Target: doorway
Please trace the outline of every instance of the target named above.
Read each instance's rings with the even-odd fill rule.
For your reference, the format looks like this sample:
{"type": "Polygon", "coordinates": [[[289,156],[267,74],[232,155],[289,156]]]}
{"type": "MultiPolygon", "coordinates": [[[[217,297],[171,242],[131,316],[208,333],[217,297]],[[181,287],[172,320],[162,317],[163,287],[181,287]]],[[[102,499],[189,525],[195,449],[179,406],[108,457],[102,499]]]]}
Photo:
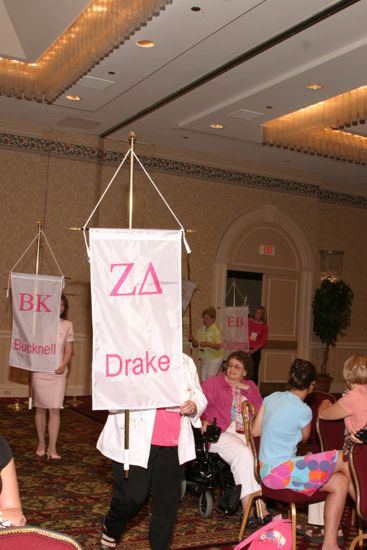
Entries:
{"type": "Polygon", "coordinates": [[[250,313],[253,313],[258,305],[262,303],[262,292],[263,274],[259,273],[233,270],[227,270],[227,287],[225,304],[227,307],[247,305],[250,313]]]}

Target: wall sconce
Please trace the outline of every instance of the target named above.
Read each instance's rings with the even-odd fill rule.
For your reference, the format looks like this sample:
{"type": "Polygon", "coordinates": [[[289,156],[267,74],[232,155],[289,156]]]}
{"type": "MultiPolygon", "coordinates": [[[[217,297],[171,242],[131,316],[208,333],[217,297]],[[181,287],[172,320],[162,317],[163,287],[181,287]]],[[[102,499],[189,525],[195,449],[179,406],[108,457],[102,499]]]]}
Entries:
{"type": "Polygon", "coordinates": [[[321,280],[328,279],[335,282],[341,279],[342,271],[343,258],[344,252],[335,250],[319,250],[320,256],[320,274],[321,280]]]}

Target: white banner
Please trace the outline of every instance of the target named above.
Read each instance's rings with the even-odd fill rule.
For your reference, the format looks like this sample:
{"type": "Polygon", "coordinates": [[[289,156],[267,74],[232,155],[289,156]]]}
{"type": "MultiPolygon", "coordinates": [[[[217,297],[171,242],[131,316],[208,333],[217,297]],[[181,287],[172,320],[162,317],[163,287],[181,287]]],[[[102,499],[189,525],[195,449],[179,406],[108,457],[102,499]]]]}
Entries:
{"type": "Polygon", "coordinates": [[[183,279],[182,282],[182,313],[184,314],[191,300],[197,285],[194,281],[183,279]]]}
{"type": "Polygon", "coordinates": [[[224,358],[226,359],[231,352],[238,350],[249,351],[248,332],[248,309],[247,305],[242,307],[226,307],[222,309],[222,337],[224,352],[224,358]]]}
{"type": "Polygon", "coordinates": [[[176,406],[182,402],[182,351],[181,274],[181,231],[110,229],[90,229],[90,234],[92,309],[93,317],[93,409],[141,409],[176,406]]]}
{"type": "Polygon", "coordinates": [[[63,284],[63,277],[17,273],[11,272],[11,279],[13,321],[11,347],[9,362],[11,366],[33,371],[53,372],[58,368],[57,353],[57,342],[58,326],[60,315],[60,303],[63,284]]]}

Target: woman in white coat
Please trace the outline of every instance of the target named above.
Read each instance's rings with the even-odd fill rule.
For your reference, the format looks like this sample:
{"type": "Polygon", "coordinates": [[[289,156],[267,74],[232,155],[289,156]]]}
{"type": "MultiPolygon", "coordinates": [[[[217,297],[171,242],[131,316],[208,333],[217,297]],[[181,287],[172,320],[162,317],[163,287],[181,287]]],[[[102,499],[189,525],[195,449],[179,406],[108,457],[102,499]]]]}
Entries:
{"type": "Polygon", "coordinates": [[[175,409],[154,409],[135,411],[130,411],[129,442],[129,458],[130,466],[128,480],[124,479],[124,411],[111,412],[96,445],[102,454],[113,460],[113,493],[109,511],[104,519],[100,550],[110,550],[116,547],[124,527],[129,520],[136,516],[147,500],[150,486],[153,498],[149,537],[152,550],[169,550],[179,501],[180,487],[182,477],[180,465],[195,458],[195,444],[191,425],[195,427],[201,427],[200,417],[205,409],[207,401],[202,391],[194,362],[187,356],[183,354],[183,363],[185,394],[184,401],[180,407],[175,409]]]}

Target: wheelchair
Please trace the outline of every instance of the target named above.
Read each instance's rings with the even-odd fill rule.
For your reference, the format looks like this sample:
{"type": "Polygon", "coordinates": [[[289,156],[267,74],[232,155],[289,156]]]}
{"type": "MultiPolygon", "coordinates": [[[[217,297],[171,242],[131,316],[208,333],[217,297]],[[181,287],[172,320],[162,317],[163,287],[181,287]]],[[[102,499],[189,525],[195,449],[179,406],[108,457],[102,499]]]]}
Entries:
{"type": "Polygon", "coordinates": [[[221,432],[220,428],[214,423],[207,427],[205,434],[202,434],[200,429],[193,429],[195,441],[196,455],[196,459],[188,464],[185,469],[185,477],[182,483],[181,490],[181,500],[186,490],[195,496],[199,496],[199,515],[204,518],[208,518],[212,515],[214,506],[213,495],[215,489],[218,485],[220,489],[220,494],[218,506],[225,514],[232,515],[236,513],[240,504],[240,500],[241,485],[235,485],[232,473],[228,464],[220,458],[218,454],[209,452],[210,443],[214,443],[218,441],[221,432]]]}

